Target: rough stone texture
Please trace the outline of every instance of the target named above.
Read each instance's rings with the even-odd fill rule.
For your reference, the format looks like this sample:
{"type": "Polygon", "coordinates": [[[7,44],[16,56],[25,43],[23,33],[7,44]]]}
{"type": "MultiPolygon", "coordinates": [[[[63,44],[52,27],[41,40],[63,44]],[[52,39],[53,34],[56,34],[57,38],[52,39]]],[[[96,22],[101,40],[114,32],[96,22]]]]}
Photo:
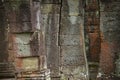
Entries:
{"type": "Polygon", "coordinates": [[[89,33],[89,38],[90,42],[89,46],[90,50],[89,49],[90,53],[89,51],[90,55],[89,58],[91,58],[90,61],[97,62],[99,62],[100,49],[101,47],[100,41],[100,37],[98,33],[89,33]]]}
{"type": "Polygon", "coordinates": [[[51,35],[54,37],[50,37],[52,36],[49,34],[46,34],[46,45],[50,45],[54,44],[54,45],[58,46],[58,34],[55,34],[51,35]]]}
{"type": "Polygon", "coordinates": [[[99,57],[101,45],[100,40],[100,17],[99,12],[100,14],[99,10],[100,12],[99,7],[98,0],[89,0],[86,2],[85,9],[84,18],[85,36],[86,34],[85,38],[86,46],[85,45],[86,49],[86,52],[88,64],[89,70],[89,79],[92,80],[96,79],[97,78],[98,70],[99,59],[100,55],[99,57]]]}
{"type": "Polygon", "coordinates": [[[6,1],[5,4],[6,16],[8,24],[9,24],[8,27],[10,27],[10,31],[13,32],[19,33],[22,32],[32,32],[33,30],[33,28],[31,24],[32,24],[31,21],[31,17],[30,2],[28,0],[24,1],[18,1],[20,0],[16,1],[6,1]]]}
{"type": "Polygon", "coordinates": [[[82,44],[82,41],[84,38],[82,33],[85,33],[81,31],[85,30],[84,29],[80,27],[83,27],[83,23],[82,10],[83,10],[81,6],[82,6],[82,1],[76,0],[64,0],[62,3],[61,17],[60,30],[59,40],[60,50],[60,56],[61,72],[61,80],[86,80],[85,77],[86,74],[85,69],[86,71],[85,64],[85,58],[83,50],[84,50],[83,48],[84,44],[82,44]]]}
{"type": "MultiPolygon", "coordinates": [[[[63,1],[61,4],[61,0],[31,0],[34,3],[30,4],[29,0],[4,0],[5,4],[5,8],[6,14],[4,12],[3,6],[2,7],[0,6],[0,32],[1,36],[0,41],[0,62],[9,60],[10,61],[14,62],[16,57],[18,57],[17,54],[21,54],[26,57],[29,56],[39,56],[40,54],[40,62],[38,66],[37,65],[37,60],[31,59],[31,58],[26,61],[27,60],[19,60],[17,61],[21,64],[16,64],[21,68],[22,63],[25,68],[29,66],[32,66],[32,63],[37,67],[39,66],[42,68],[46,66],[45,55],[47,55],[47,66],[51,69],[52,79],[53,80],[59,80],[61,74],[61,80],[85,80],[86,72],[87,71],[85,65],[86,65],[84,51],[84,37],[83,32],[84,34],[84,29],[82,28],[84,24],[83,21],[84,17],[83,12],[83,4],[82,0],[62,0],[63,1]],[[11,32],[15,34],[9,34],[9,36],[6,36],[6,34],[5,30],[8,30],[8,32],[11,32]],[[37,28],[38,32],[33,32],[37,28]],[[7,21],[6,26],[8,27],[5,27],[5,23],[3,23],[7,21]],[[29,63],[32,62],[31,64],[26,65],[26,63],[29,63]],[[62,4],[62,8],[60,12],[60,9],[60,8],[62,4]],[[42,31],[39,34],[39,30],[43,30],[42,31]],[[8,42],[6,40],[7,38],[8,37],[9,38],[8,42]],[[6,50],[7,46],[8,43],[8,49],[9,50],[6,50]],[[41,2],[42,4],[39,3],[41,2]],[[5,14],[5,19],[4,17],[5,14]]],[[[114,59],[115,55],[119,57],[116,61],[116,71],[117,75],[120,75],[119,63],[120,53],[120,46],[119,42],[120,40],[120,36],[118,35],[120,32],[119,24],[120,20],[119,18],[120,16],[120,1],[118,0],[112,0],[107,3],[106,1],[102,2],[100,7],[101,15],[100,24],[99,23],[99,16],[98,12],[92,14],[93,20],[93,22],[91,18],[89,18],[88,21],[85,21],[88,25],[92,23],[92,25],[100,25],[101,31],[101,35],[103,39],[104,38],[102,43],[101,44],[101,48],[100,67],[103,71],[105,73],[109,73],[113,72],[114,64],[114,59]],[[105,65],[108,64],[107,66],[105,65]]],[[[93,55],[92,58],[97,58],[98,60],[99,47],[94,47],[96,46],[100,46],[98,38],[94,33],[92,35],[92,32],[98,32],[97,30],[99,26],[94,26],[95,28],[88,26],[90,28],[86,31],[91,32],[90,43],[91,41],[92,45],[90,45],[91,49],[90,50],[96,54],[90,53],[93,55]],[[92,39],[95,38],[94,40],[92,39]]],[[[94,3],[90,3],[92,4],[86,8],[92,10],[98,9],[99,8],[95,6],[97,5],[91,5],[94,3]],[[94,9],[90,9],[90,6],[94,7],[92,8],[94,9]]],[[[0,0],[0,4],[1,6],[3,4],[0,0]]],[[[90,16],[87,14],[84,15],[88,17],[90,16]]],[[[86,38],[86,43],[87,41],[89,45],[89,42],[86,38]]],[[[95,0],[88,0],[91,1],[97,1],[95,0]]]]}
{"type": "Polygon", "coordinates": [[[21,1],[17,0],[19,1],[11,1],[5,2],[6,7],[5,5],[6,13],[6,15],[8,19],[8,22],[14,22],[18,21],[16,22],[26,21],[30,21],[31,15],[30,10],[30,6],[29,1],[21,1]]]}
{"type": "Polygon", "coordinates": [[[101,16],[102,14],[101,19],[101,29],[103,32],[107,32],[110,31],[108,32],[119,31],[120,30],[119,27],[119,16],[120,16],[119,12],[114,11],[110,12],[106,12],[108,11],[104,12],[101,12],[101,16]],[[107,27],[104,27],[105,26],[107,27]],[[113,28],[113,26],[114,26],[114,27],[113,28]]]}
{"type": "Polygon", "coordinates": [[[108,11],[112,12],[116,11],[120,11],[119,9],[120,5],[119,6],[120,2],[120,1],[111,1],[113,2],[106,3],[102,3],[100,7],[100,11],[101,11],[110,12],[108,11]]]}
{"type": "Polygon", "coordinates": [[[38,66],[39,68],[38,63],[39,62],[38,59],[39,61],[38,57],[30,57],[32,58],[28,57],[30,58],[22,58],[24,59],[16,58],[15,61],[17,62],[16,65],[16,69],[17,71],[26,70],[38,70],[38,66]]]}
{"type": "Polygon", "coordinates": [[[9,23],[8,26],[9,27],[11,32],[15,33],[28,32],[34,32],[32,30],[31,23],[29,22],[20,22],[18,23],[9,23]]]}
{"type": "Polygon", "coordinates": [[[80,45],[80,35],[60,35],[60,45],[66,45],[70,46],[71,45],[80,45]]]}
{"type": "Polygon", "coordinates": [[[61,73],[63,73],[61,77],[61,80],[70,80],[68,79],[75,80],[86,80],[85,76],[86,76],[85,70],[86,70],[84,66],[81,65],[80,67],[78,66],[63,66],[62,69],[63,72],[61,73]]]}
{"type": "Polygon", "coordinates": [[[13,77],[14,76],[14,72],[13,74],[14,71],[14,67],[13,64],[9,61],[8,46],[8,28],[6,24],[5,10],[4,5],[2,1],[0,1],[0,36],[1,34],[0,39],[0,78],[3,77],[13,77]]]}
{"type": "Polygon", "coordinates": [[[60,72],[59,69],[60,66],[58,65],[60,65],[59,60],[60,56],[59,55],[60,50],[59,52],[59,47],[54,45],[50,46],[52,45],[48,46],[46,46],[47,48],[47,65],[49,69],[50,67],[51,73],[51,77],[59,77],[60,72]]]}
{"type": "Polygon", "coordinates": [[[41,10],[43,22],[43,24],[45,31],[46,48],[47,58],[47,65],[50,70],[51,70],[51,74],[52,80],[55,80],[58,76],[58,79],[60,75],[59,75],[60,73],[59,66],[60,68],[59,63],[60,65],[59,60],[59,56],[60,58],[59,53],[60,53],[58,44],[59,28],[60,11],[60,5],[58,4],[42,4],[41,6],[41,10]]]}
{"type": "Polygon", "coordinates": [[[60,34],[63,35],[72,35],[70,34],[79,35],[80,33],[80,25],[82,21],[83,17],[81,16],[83,15],[82,12],[83,9],[81,9],[82,3],[81,1],[77,0],[76,1],[72,0],[64,0],[62,3],[63,7],[62,5],[61,16],[61,21],[60,34]]]}
{"type": "Polygon", "coordinates": [[[8,40],[8,50],[5,50],[9,52],[8,53],[9,57],[4,59],[9,59],[9,63],[11,61],[15,63],[14,65],[16,70],[16,72],[26,71],[27,70],[31,71],[36,70],[42,70],[47,68],[46,60],[45,47],[45,32],[43,26],[41,26],[42,22],[40,19],[42,19],[40,15],[40,2],[35,2],[37,1],[29,2],[33,0],[13,0],[11,1],[7,0],[4,2],[5,8],[5,12],[6,10],[5,17],[6,21],[4,22],[7,22],[6,28],[2,30],[7,30],[7,34],[8,32],[9,34],[10,35],[6,36],[8,38],[2,37],[8,40]],[[13,15],[13,20],[12,18],[13,15]]]}
{"type": "Polygon", "coordinates": [[[51,13],[56,14],[54,13],[59,14],[60,14],[60,4],[41,4],[41,13],[44,14],[53,14],[51,13]]]}
{"type": "Polygon", "coordinates": [[[83,15],[82,14],[82,10],[83,12],[82,5],[83,7],[82,1],[76,0],[64,0],[62,3],[63,7],[62,5],[62,15],[73,16],[83,15]]]}
{"type": "MultiPolygon", "coordinates": [[[[0,56],[1,54],[0,58],[0,62],[2,62],[6,61],[7,63],[8,59],[7,48],[7,42],[6,37],[7,37],[6,33],[6,29],[5,18],[5,10],[4,9],[0,9],[0,36],[1,34],[0,43],[0,56]]],[[[2,8],[2,5],[1,6],[2,8]]]]}
{"type": "Polygon", "coordinates": [[[105,73],[103,74],[109,74],[113,72],[114,68],[114,52],[112,51],[113,49],[113,45],[110,44],[106,41],[102,41],[101,46],[101,52],[100,56],[101,54],[100,59],[100,66],[101,70],[105,73]],[[107,65],[106,66],[106,64],[107,64],[107,65]],[[109,68],[109,69],[108,70],[108,68],[109,68]]]}
{"type": "Polygon", "coordinates": [[[43,25],[45,29],[46,34],[54,33],[53,34],[59,33],[59,20],[60,14],[55,14],[57,13],[53,14],[55,13],[51,14],[47,13],[48,14],[42,14],[43,21],[43,25]],[[53,25],[53,26],[49,26],[52,25],[53,25]],[[52,27],[54,26],[54,28],[52,27]],[[52,22],[52,20],[53,20],[53,21],[52,22]],[[52,30],[52,28],[53,28],[53,29],[52,30]]]}
{"type": "Polygon", "coordinates": [[[110,75],[110,74],[114,72],[115,64],[115,59],[116,61],[116,66],[117,66],[116,70],[117,76],[120,76],[119,71],[118,64],[119,66],[119,59],[120,43],[119,45],[120,36],[117,34],[120,34],[120,30],[119,25],[120,19],[119,15],[120,17],[119,13],[120,15],[120,4],[119,6],[120,2],[118,0],[116,1],[112,0],[114,1],[108,3],[102,2],[101,7],[100,5],[101,11],[101,18],[100,23],[101,21],[100,26],[101,24],[100,29],[101,27],[102,40],[103,40],[101,44],[101,59],[100,63],[101,67],[99,68],[102,68],[103,72],[110,75]],[[105,56],[107,57],[103,57],[103,55],[105,56]],[[106,65],[107,63],[107,67],[106,65]],[[109,67],[109,71],[108,69],[109,67]]]}
{"type": "Polygon", "coordinates": [[[41,3],[46,4],[46,3],[49,4],[56,4],[61,3],[61,0],[41,0],[41,3]]]}
{"type": "Polygon", "coordinates": [[[64,66],[75,66],[84,65],[85,61],[84,63],[84,55],[82,54],[82,50],[81,50],[79,45],[77,46],[73,46],[75,45],[71,46],[61,46],[61,51],[60,49],[61,53],[61,64],[64,66]]]}
{"type": "Polygon", "coordinates": [[[80,33],[80,25],[81,21],[80,21],[82,17],[80,16],[67,16],[63,14],[61,16],[61,23],[60,34],[63,35],[73,35],[71,34],[75,35],[79,35],[80,33]]]}
{"type": "Polygon", "coordinates": [[[83,50],[83,42],[82,44],[83,37],[80,31],[84,30],[79,27],[83,27],[83,22],[82,24],[83,18],[81,14],[82,14],[80,9],[81,7],[81,0],[79,3],[79,0],[73,1],[75,0],[69,0],[63,1],[63,5],[62,12],[60,12],[61,2],[61,0],[42,0],[41,4],[39,4],[39,0],[35,0],[31,3],[27,0],[16,0],[8,1],[10,0],[5,0],[6,19],[8,24],[7,27],[9,27],[9,32],[11,32],[11,34],[9,34],[9,47],[8,45],[9,51],[8,49],[9,56],[9,60],[15,62],[16,62],[16,69],[21,71],[24,67],[26,69],[29,65],[31,66],[31,60],[33,60],[32,63],[36,65],[37,68],[36,61],[36,60],[30,58],[30,60],[23,59],[23,58],[35,56],[38,54],[40,55],[40,62],[38,66],[43,69],[45,63],[46,63],[45,59],[46,59],[44,54],[45,50],[43,50],[46,49],[47,61],[47,66],[51,71],[51,76],[53,80],[56,80],[56,78],[60,78],[61,71],[64,73],[62,77],[62,79],[70,79],[72,71],[74,73],[73,76],[72,80],[84,79],[86,74],[85,71],[85,64],[83,50]],[[36,31],[34,33],[34,28],[38,30],[43,30],[40,33],[36,31]],[[61,25],[61,29],[59,28],[60,22],[60,18],[61,20],[61,24],[65,25],[61,25]],[[44,42],[46,42],[46,48],[44,47],[44,42]],[[62,58],[60,54],[64,55],[63,56],[62,58]],[[12,53],[14,55],[10,55],[12,53]],[[59,62],[63,59],[63,61],[59,62]],[[70,51],[68,50],[71,49],[70,51]],[[18,57],[20,58],[15,58],[18,57]],[[78,62],[81,61],[80,63],[78,62]]]}
{"type": "Polygon", "coordinates": [[[11,51],[12,49],[15,53],[17,57],[33,56],[37,56],[39,53],[39,45],[37,35],[31,39],[32,35],[32,33],[23,33],[21,34],[15,34],[13,35],[12,33],[12,37],[13,41],[12,39],[13,42],[9,43],[10,47],[9,45],[9,50],[11,47],[11,51]]]}
{"type": "Polygon", "coordinates": [[[14,62],[15,56],[15,52],[13,46],[14,48],[13,43],[13,35],[10,33],[9,32],[8,39],[8,52],[9,56],[8,60],[11,62],[14,62]]]}

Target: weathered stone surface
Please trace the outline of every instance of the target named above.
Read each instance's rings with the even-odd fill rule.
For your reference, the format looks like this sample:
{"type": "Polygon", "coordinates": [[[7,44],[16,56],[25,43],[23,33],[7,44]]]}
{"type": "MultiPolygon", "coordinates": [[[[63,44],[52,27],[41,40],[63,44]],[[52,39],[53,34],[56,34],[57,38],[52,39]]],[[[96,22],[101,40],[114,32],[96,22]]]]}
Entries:
{"type": "Polygon", "coordinates": [[[51,77],[51,80],[60,80],[60,76],[56,77],[51,77]]]}
{"type": "Polygon", "coordinates": [[[25,33],[27,34],[24,33],[22,34],[15,34],[15,39],[14,43],[23,44],[29,44],[30,39],[32,34],[30,33],[25,33]]]}
{"type": "Polygon", "coordinates": [[[60,5],[58,4],[41,4],[41,13],[44,14],[50,14],[54,13],[59,14],[60,12],[60,5]]]}
{"type": "Polygon", "coordinates": [[[15,55],[15,51],[13,50],[8,50],[8,56],[9,54],[8,61],[13,62],[15,61],[16,56],[15,55]]]}
{"type": "Polygon", "coordinates": [[[58,13],[54,13],[54,8],[53,11],[51,8],[50,12],[53,12],[52,14],[48,12],[44,13],[42,13],[43,23],[43,24],[45,31],[46,46],[47,50],[46,48],[47,58],[47,65],[49,69],[50,67],[51,73],[51,77],[58,77],[59,75],[59,54],[58,39],[59,25],[59,14],[58,13]]]}
{"type": "Polygon", "coordinates": [[[60,58],[59,53],[58,41],[59,31],[59,20],[60,16],[59,11],[60,10],[59,7],[60,7],[59,5],[51,4],[42,4],[41,7],[42,13],[43,25],[41,26],[44,26],[45,34],[46,47],[47,59],[47,65],[48,67],[51,71],[51,75],[52,79],[56,79],[54,78],[59,77],[60,70],[59,69],[59,63],[60,65],[59,60],[59,56],[60,58]]]}
{"type": "Polygon", "coordinates": [[[103,32],[104,36],[104,39],[111,43],[111,42],[115,42],[118,46],[117,42],[119,41],[120,37],[120,35],[116,35],[119,34],[120,34],[120,31],[114,31],[110,32],[103,32]]]}
{"type": "Polygon", "coordinates": [[[102,12],[101,15],[101,31],[103,32],[105,40],[109,41],[110,43],[113,42],[118,45],[115,46],[120,45],[118,44],[119,42],[120,36],[118,35],[120,32],[119,24],[120,20],[119,15],[120,17],[119,12],[114,12],[116,11],[112,12],[114,11],[110,12],[102,12]]]}
{"type": "Polygon", "coordinates": [[[91,11],[89,12],[94,11],[95,11],[99,9],[99,4],[98,6],[99,1],[97,0],[90,0],[92,1],[88,1],[86,2],[85,11],[91,11]]]}
{"type": "Polygon", "coordinates": [[[8,41],[8,43],[7,44],[9,45],[7,45],[8,49],[7,52],[8,50],[8,55],[9,55],[8,59],[10,62],[14,62],[15,58],[15,54],[13,42],[13,36],[10,32],[8,35],[8,39],[7,37],[8,41]]]}
{"type": "Polygon", "coordinates": [[[120,2],[114,1],[113,2],[107,3],[104,4],[104,3],[100,5],[101,9],[100,7],[100,11],[106,11],[104,12],[109,11],[120,11],[120,4],[119,6],[120,2]]]}
{"type": "MultiPolygon", "coordinates": [[[[0,43],[5,43],[6,42],[6,37],[5,36],[7,35],[5,33],[3,33],[4,30],[0,30],[0,34],[1,34],[0,43]]],[[[0,28],[3,29],[3,28],[0,28]]],[[[2,27],[2,26],[1,26],[2,27]]],[[[1,46],[1,45],[0,45],[1,46]]]]}
{"type": "Polygon", "coordinates": [[[58,46],[58,34],[56,33],[57,34],[49,35],[51,34],[46,34],[46,45],[54,45],[58,46]]]}
{"type": "Polygon", "coordinates": [[[118,76],[120,76],[120,66],[119,68],[120,64],[120,60],[118,58],[116,61],[116,70],[115,71],[118,76]]]}
{"type": "Polygon", "coordinates": [[[47,3],[52,4],[56,4],[61,3],[61,0],[41,0],[41,3],[46,4],[47,3]]]}
{"type": "Polygon", "coordinates": [[[28,33],[14,34],[13,37],[13,49],[15,52],[15,61],[14,59],[16,68],[17,71],[26,70],[31,70],[29,71],[33,70],[46,69],[47,64],[46,63],[46,57],[45,48],[44,44],[45,46],[44,40],[45,42],[44,37],[44,36],[42,32],[37,31],[35,32],[32,34],[33,33],[28,33]]]}
{"type": "Polygon", "coordinates": [[[28,71],[33,70],[38,70],[38,65],[39,67],[38,63],[39,61],[38,57],[28,57],[30,58],[26,58],[20,59],[22,58],[17,58],[15,59],[16,63],[15,62],[16,68],[17,71],[26,70],[28,71]]]}
{"type": "Polygon", "coordinates": [[[15,36],[11,39],[13,39],[13,42],[9,43],[9,48],[10,50],[14,50],[14,51],[18,57],[30,56],[34,55],[32,56],[37,56],[39,53],[39,48],[38,35],[34,35],[34,37],[32,37],[32,33],[25,33],[21,34],[16,34],[12,35],[15,36]]]}
{"type": "Polygon", "coordinates": [[[41,28],[43,28],[42,24],[43,22],[41,12],[40,5],[41,5],[39,1],[38,2],[36,1],[31,1],[30,5],[31,9],[31,17],[32,27],[36,30],[41,30],[39,29],[44,30],[41,28]]]}
{"type": "MultiPolygon", "coordinates": [[[[1,34],[0,38],[1,36],[0,41],[0,56],[1,54],[0,58],[0,62],[7,61],[8,61],[8,57],[7,48],[7,37],[6,33],[7,33],[6,29],[5,16],[5,10],[4,9],[0,9],[0,36],[1,34]]],[[[1,4],[1,8],[3,5],[4,4],[1,4]]]]}
{"type": "Polygon", "coordinates": [[[5,20],[5,10],[4,9],[0,9],[0,32],[1,36],[0,40],[1,42],[5,40],[5,31],[6,27],[5,20]]]}
{"type": "Polygon", "coordinates": [[[100,23],[101,21],[100,25],[101,23],[101,29],[103,32],[112,31],[116,31],[120,30],[119,25],[120,20],[119,16],[120,16],[119,12],[101,12],[101,16],[100,23]],[[114,26],[114,27],[113,28],[113,26],[114,26]]]}
{"type": "Polygon", "coordinates": [[[65,35],[72,35],[70,34],[79,35],[80,33],[80,26],[82,22],[81,20],[84,18],[80,16],[82,16],[82,9],[83,11],[82,6],[82,1],[77,0],[73,1],[75,0],[64,0],[62,3],[63,7],[62,5],[61,16],[61,21],[60,26],[61,24],[60,30],[60,34],[65,35]]]}
{"type": "Polygon", "coordinates": [[[17,23],[10,23],[7,25],[10,29],[10,32],[15,33],[28,32],[33,32],[34,31],[32,27],[31,22],[19,22],[17,23]]]}
{"type": "Polygon", "coordinates": [[[31,21],[31,16],[30,7],[29,3],[21,3],[19,6],[19,10],[17,16],[17,20],[20,21],[31,21]]]}
{"type": "Polygon", "coordinates": [[[113,21],[117,20],[120,15],[118,11],[118,13],[116,12],[101,12],[101,15],[100,13],[101,17],[100,18],[102,22],[105,21],[113,21]]]}
{"type": "Polygon", "coordinates": [[[80,45],[80,35],[60,35],[60,45],[69,45],[67,46],[72,45],[80,45]]]}
{"type": "Polygon", "coordinates": [[[101,46],[100,37],[98,33],[89,33],[89,42],[90,40],[89,49],[90,47],[89,51],[90,55],[89,57],[91,60],[89,61],[99,62],[100,48],[101,46]]]}
{"type": "Polygon", "coordinates": [[[43,22],[43,24],[46,34],[52,34],[50,35],[54,34],[59,33],[59,21],[60,15],[58,14],[42,14],[43,22]]]}
{"type": "Polygon", "coordinates": [[[12,1],[8,0],[4,0],[4,2],[13,2],[18,1],[22,1],[25,2],[30,0],[10,0],[12,1]]]}
{"type": "Polygon", "coordinates": [[[30,21],[31,20],[31,16],[30,9],[29,1],[10,1],[12,2],[7,2],[5,3],[6,7],[5,5],[6,12],[6,16],[8,20],[8,22],[17,22],[26,21],[30,21]]]}
{"type": "Polygon", "coordinates": [[[101,52],[100,56],[101,54],[100,59],[100,67],[102,71],[106,74],[110,74],[110,73],[114,72],[114,55],[115,55],[113,50],[114,50],[113,44],[108,43],[106,40],[103,40],[101,44],[101,52]],[[107,65],[106,66],[106,64],[107,64],[107,65]],[[109,68],[109,69],[108,70],[108,68],[109,68]]]}
{"type": "Polygon", "coordinates": [[[64,0],[62,3],[63,7],[62,5],[62,14],[72,16],[77,16],[82,14],[82,9],[83,11],[82,6],[82,1],[76,0],[64,0]]]}
{"type": "Polygon", "coordinates": [[[33,28],[37,26],[32,26],[31,18],[32,20],[31,15],[32,17],[30,2],[28,0],[22,1],[18,1],[20,0],[16,1],[7,1],[5,4],[6,16],[6,20],[8,23],[8,27],[10,27],[10,31],[13,32],[18,32],[16,33],[25,32],[29,32],[34,31],[35,28],[33,28]]]}
{"type": "Polygon", "coordinates": [[[120,34],[120,30],[119,26],[120,20],[120,14],[119,16],[120,10],[120,2],[115,1],[111,1],[113,2],[106,4],[108,3],[104,3],[100,6],[101,10],[101,17],[100,21],[101,35],[102,33],[101,38],[102,38],[101,49],[101,59],[100,64],[101,62],[100,66],[101,68],[104,72],[105,73],[110,74],[115,71],[112,69],[115,68],[114,63],[115,63],[115,59],[116,60],[116,72],[119,77],[118,71],[119,73],[119,67],[118,69],[119,62],[118,64],[119,59],[120,58],[116,56],[119,56],[120,44],[119,45],[120,36],[117,34],[120,34]],[[108,64],[107,66],[105,65],[108,64]],[[110,68],[109,70],[107,69],[110,68]],[[118,58],[116,59],[114,58],[118,58]]]}
{"type": "Polygon", "coordinates": [[[60,61],[59,63],[60,58],[59,60],[60,56],[59,53],[60,55],[59,51],[60,53],[59,47],[53,44],[53,45],[46,46],[47,50],[46,53],[47,51],[47,65],[49,69],[50,67],[51,72],[51,76],[54,77],[60,76],[59,75],[59,71],[60,73],[59,69],[60,61]]]}
{"type": "Polygon", "coordinates": [[[58,68],[59,62],[58,63],[59,59],[58,60],[59,56],[59,52],[58,43],[58,39],[59,25],[59,14],[51,14],[47,13],[49,14],[42,14],[43,16],[43,25],[45,28],[46,35],[45,33],[46,39],[47,52],[48,58],[47,56],[48,62],[48,67],[50,67],[52,71],[52,75],[54,73],[53,77],[54,76],[58,74],[58,68]],[[53,68],[57,68],[57,69],[53,69],[53,68]]]}
{"type": "Polygon", "coordinates": [[[61,54],[61,65],[64,66],[76,66],[83,65],[85,63],[84,60],[84,56],[80,47],[81,46],[61,46],[60,52],[61,50],[60,56],[61,54]]]}
{"type": "Polygon", "coordinates": [[[68,79],[73,80],[86,80],[87,78],[86,79],[85,69],[86,71],[85,66],[63,66],[62,68],[62,72],[63,71],[61,75],[62,75],[61,80],[70,80],[68,79]]]}
{"type": "Polygon", "coordinates": [[[82,5],[82,1],[76,0],[64,0],[62,3],[63,7],[62,5],[61,15],[60,32],[59,38],[60,48],[60,55],[61,59],[60,57],[61,69],[61,80],[80,80],[78,79],[82,80],[86,80],[85,77],[86,71],[84,70],[83,69],[83,65],[85,69],[85,58],[83,50],[83,34],[85,33],[81,32],[84,30],[83,25],[83,20],[84,18],[82,16],[82,10],[83,12],[82,5]],[[82,75],[79,73],[82,73],[82,69],[83,70],[83,74],[82,75]]]}
{"type": "Polygon", "coordinates": [[[119,12],[101,12],[101,18],[100,23],[101,21],[100,25],[101,23],[101,28],[100,26],[102,33],[104,33],[105,38],[106,40],[114,42],[114,41],[119,40],[120,36],[116,34],[119,34],[120,30],[119,25],[120,20],[119,17],[119,15],[120,17],[119,12]]]}
{"type": "Polygon", "coordinates": [[[82,17],[80,16],[68,16],[62,15],[61,18],[61,23],[60,34],[67,35],[72,35],[70,34],[79,35],[80,33],[80,29],[81,21],[82,17]]]}
{"type": "Polygon", "coordinates": [[[8,22],[16,22],[17,21],[16,16],[16,11],[13,9],[6,9],[6,17],[8,22]]]}
{"type": "Polygon", "coordinates": [[[17,57],[19,57],[30,56],[31,55],[30,50],[30,45],[25,45],[17,44],[13,44],[14,46],[14,50],[16,51],[17,57]]]}

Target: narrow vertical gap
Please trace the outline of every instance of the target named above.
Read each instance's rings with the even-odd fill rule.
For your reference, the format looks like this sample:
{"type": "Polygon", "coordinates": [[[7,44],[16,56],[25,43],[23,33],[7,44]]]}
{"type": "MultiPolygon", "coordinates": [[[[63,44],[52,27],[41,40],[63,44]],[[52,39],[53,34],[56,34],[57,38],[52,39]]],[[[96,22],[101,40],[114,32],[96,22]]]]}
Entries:
{"type": "Polygon", "coordinates": [[[59,66],[60,74],[59,72],[60,76],[61,79],[61,66],[62,68],[61,59],[61,50],[60,41],[60,37],[61,31],[60,33],[61,29],[60,31],[61,27],[61,22],[62,10],[62,6],[63,0],[61,0],[60,8],[59,19],[59,29],[58,36],[58,40],[59,52],[59,66]]]}
{"type": "MultiPolygon", "coordinates": [[[[63,0],[61,0],[60,8],[60,12],[59,15],[60,13],[59,20],[59,30],[58,39],[59,41],[60,39],[60,34],[61,24],[61,20],[62,10],[62,6],[63,0]]],[[[58,45],[60,46],[60,42],[58,41],[58,45]]]]}

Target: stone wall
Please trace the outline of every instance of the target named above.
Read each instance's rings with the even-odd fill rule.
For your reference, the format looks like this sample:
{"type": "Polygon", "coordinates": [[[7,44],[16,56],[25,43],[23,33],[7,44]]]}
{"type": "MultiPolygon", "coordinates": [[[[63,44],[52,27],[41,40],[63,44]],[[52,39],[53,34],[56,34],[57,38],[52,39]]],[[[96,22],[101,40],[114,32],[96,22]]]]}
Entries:
{"type": "Polygon", "coordinates": [[[85,77],[87,73],[85,57],[84,46],[84,13],[82,1],[78,0],[63,0],[62,3],[61,17],[60,30],[60,36],[59,34],[60,38],[59,42],[60,48],[60,59],[61,64],[62,80],[84,80],[88,79],[86,78],[85,77]]]}
{"type": "MultiPolygon", "coordinates": [[[[100,0],[100,3],[96,6],[90,4],[89,6],[85,5],[84,0],[29,0],[4,0],[0,2],[0,16],[0,32],[1,36],[0,41],[0,63],[5,61],[9,62],[16,63],[15,66],[18,71],[22,69],[30,69],[29,65],[33,69],[37,68],[41,70],[41,69],[46,68],[50,69],[51,75],[51,80],[87,80],[88,75],[88,71],[86,55],[88,56],[88,60],[92,61],[96,63],[97,62],[97,71],[99,66],[99,70],[102,74],[106,74],[108,78],[108,76],[115,73],[118,76],[120,76],[120,67],[119,69],[120,63],[120,46],[119,42],[120,38],[119,34],[120,32],[119,24],[120,20],[120,13],[119,15],[120,9],[120,0],[100,0]],[[91,21],[91,17],[89,17],[89,13],[96,18],[91,21]],[[91,33],[85,37],[88,37],[84,39],[84,33],[87,34],[87,32],[91,33]],[[86,24],[90,24],[86,30],[86,24]],[[27,57],[31,57],[27,59],[21,60],[27,57]],[[90,5],[93,7],[91,11],[90,5]],[[84,11],[88,8],[88,12],[84,11]],[[91,55],[91,60],[89,56],[89,55],[91,55]],[[91,54],[86,54],[86,52],[89,53],[91,54]],[[92,10],[95,11],[92,13],[92,10]],[[4,1],[4,5],[2,5],[3,3],[4,1]],[[94,25],[94,27],[90,25],[94,25]],[[89,40],[91,41],[89,44],[89,40]],[[99,14],[100,11],[100,16],[99,14]],[[86,42],[86,47],[85,45],[86,42]]],[[[89,2],[93,1],[97,0],[89,0],[89,2]]],[[[95,76],[97,72],[96,70],[95,76]]]]}
{"type": "MultiPolygon", "coordinates": [[[[82,1],[78,0],[62,0],[64,1],[58,0],[8,0],[4,0],[5,15],[6,25],[8,32],[7,30],[8,36],[7,34],[8,48],[8,52],[6,55],[6,60],[7,58],[9,63],[10,62],[15,63],[15,69],[16,69],[18,73],[19,71],[32,69],[33,70],[38,69],[43,70],[41,69],[46,68],[50,69],[51,75],[52,80],[86,80],[87,72],[86,59],[84,41],[84,12],[83,8],[82,1]]],[[[0,15],[1,17],[5,16],[4,15],[0,15]]],[[[0,11],[0,14],[2,14],[2,11],[0,11]]],[[[0,19],[3,21],[2,18],[0,19]]],[[[2,22],[1,25],[3,25],[2,22]]]]}
{"type": "Polygon", "coordinates": [[[101,37],[101,50],[100,63],[100,67],[103,73],[110,75],[110,74],[114,74],[114,70],[115,70],[115,74],[118,76],[120,76],[119,71],[120,71],[119,67],[120,66],[119,63],[120,56],[119,58],[120,52],[120,42],[119,44],[120,36],[120,26],[119,28],[120,24],[120,1],[118,0],[112,0],[110,1],[106,1],[108,2],[102,1],[101,0],[100,11],[100,21],[101,37]]]}

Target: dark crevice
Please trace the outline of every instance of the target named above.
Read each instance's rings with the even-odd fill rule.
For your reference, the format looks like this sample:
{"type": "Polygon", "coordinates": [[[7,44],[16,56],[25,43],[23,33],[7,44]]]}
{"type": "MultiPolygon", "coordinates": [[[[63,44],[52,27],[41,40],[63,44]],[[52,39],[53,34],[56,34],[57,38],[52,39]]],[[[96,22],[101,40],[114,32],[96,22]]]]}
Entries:
{"type": "Polygon", "coordinates": [[[63,1],[61,0],[60,9],[60,11],[59,16],[60,14],[59,19],[59,31],[58,36],[59,34],[58,38],[58,42],[59,40],[58,44],[60,47],[60,37],[61,25],[61,21],[62,11],[62,7],[63,1]]]}

